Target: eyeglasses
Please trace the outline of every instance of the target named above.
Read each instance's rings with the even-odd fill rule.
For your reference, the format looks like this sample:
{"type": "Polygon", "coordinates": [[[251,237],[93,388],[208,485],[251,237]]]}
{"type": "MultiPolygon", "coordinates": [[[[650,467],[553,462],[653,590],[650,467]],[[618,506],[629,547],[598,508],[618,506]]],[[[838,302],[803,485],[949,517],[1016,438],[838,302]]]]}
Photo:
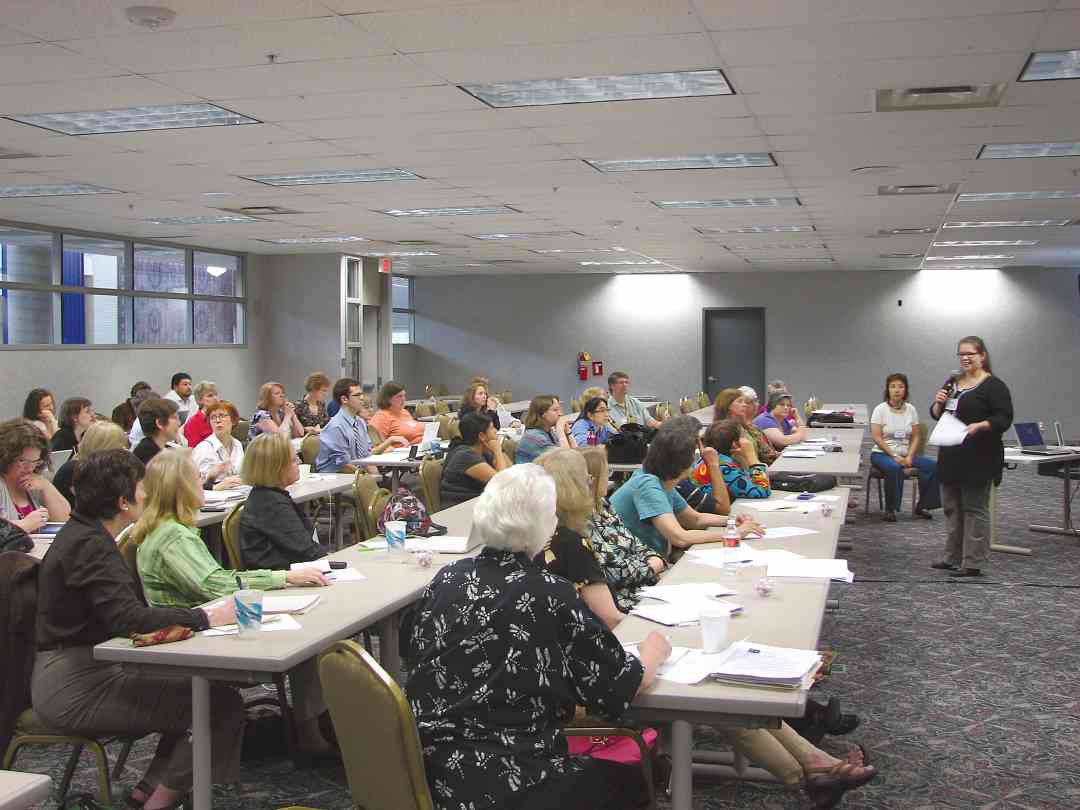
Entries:
{"type": "Polygon", "coordinates": [[[35,473],[40,472],[46,468],[46,464],[40,457],[36,459],[26,459],[20,457],[14,461],[14,464],[24,468],[28,468],[34,471],[35,473]]]}
{"type": "Polygon", "coordinates": [[[980,352],[957,352],[957,357],[960,358],[979,356],[980,352]]]}

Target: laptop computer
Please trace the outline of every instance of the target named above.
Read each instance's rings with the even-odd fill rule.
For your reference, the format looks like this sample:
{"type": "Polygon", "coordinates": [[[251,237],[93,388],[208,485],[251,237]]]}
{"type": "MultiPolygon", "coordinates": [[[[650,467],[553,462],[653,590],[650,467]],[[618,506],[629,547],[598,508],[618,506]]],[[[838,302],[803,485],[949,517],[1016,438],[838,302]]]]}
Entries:
{"type": "Polygon", "coordinates": [[[433,443],[437,441],[437,437],[439,426],[439,422],[427,422],[425,425],[424,433],[419,444],[419,450],[421,453],[432,449],[433,443]]]}
{"type": "Polygon", "coordinates": [[[1070,454],[1070,450],[1060,447],[1048,447],[1043,438],[1037,422],[1014,422],[1013,428],[1023,453],[1048,456],[1063,455],[1070,454]]]}

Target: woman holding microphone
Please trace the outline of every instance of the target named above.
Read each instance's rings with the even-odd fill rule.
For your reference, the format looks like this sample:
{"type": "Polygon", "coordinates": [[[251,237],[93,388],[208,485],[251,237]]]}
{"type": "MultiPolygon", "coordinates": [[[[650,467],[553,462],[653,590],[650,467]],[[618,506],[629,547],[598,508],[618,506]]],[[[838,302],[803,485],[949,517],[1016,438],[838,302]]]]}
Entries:
{"type": "Polygon", "coordinates": [[[932,564],[933,568],[948,570],[953,577],[979,577],[987,559],[990,530],[990,488],[1000,483],[1004,464],[1003,433],[1010,427],[1013,417],[1011,395],[1005,383],[992,374],[990,357],[984,341],[976,336],[966,336],[958,342],[957,356],[960,364],[960,375],[950,379],[936,394],[930,409],[931,416],[938,421],[947,412],[966,425],[966,435],[961,445],[938,448],[938,475],[941,486],[947,533],[945,560],[932,564]]]}

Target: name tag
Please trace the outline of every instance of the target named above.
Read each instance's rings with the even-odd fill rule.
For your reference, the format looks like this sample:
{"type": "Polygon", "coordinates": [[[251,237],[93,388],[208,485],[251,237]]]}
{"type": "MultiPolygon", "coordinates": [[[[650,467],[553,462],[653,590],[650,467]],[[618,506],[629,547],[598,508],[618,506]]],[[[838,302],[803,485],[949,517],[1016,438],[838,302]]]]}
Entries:
{"type": "Polygon", "coordinates": [[[907,431],[902,430],[894,432],[894,439],[899,440],[904,440],[908,437],[907,431]]]}
{"type": "Polygon", "coordinates": [[[945,408],[947,411],[954,412],[956,411],[958,404],[958,398],[954,397],[947,400],[945,408]]]}

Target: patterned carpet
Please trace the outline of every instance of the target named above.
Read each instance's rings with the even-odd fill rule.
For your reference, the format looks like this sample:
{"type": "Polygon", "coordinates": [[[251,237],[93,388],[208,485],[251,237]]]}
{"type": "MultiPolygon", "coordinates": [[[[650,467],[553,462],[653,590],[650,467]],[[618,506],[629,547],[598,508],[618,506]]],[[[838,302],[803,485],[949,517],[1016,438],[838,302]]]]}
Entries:
{"type": "MultiPolygon", "coordinates": [[[[878,514],[863,516],[861,499],[855,523],[847,526],[841,536],[855,545],[846,555],[857,583],[833,586],[842,610],[826,617],[821,642],[840,652],[832,676],[814,692],[841,698],[847,711],[857,711],[863,723],[851,738],[864,744],[882,773],[873,784],[847,795],[844,808],[1047,810],[1080,807],[1080,647],[1075,638],[1080,622],[1080,541],[1027,531],[1028,522],[1057,523],[1061,516],[1061,480],[1037,477],[1032,469],[1007,472],[999,503],[999,542],[1032,547],[1033,557],[992,554],[986,578],[957,582],[928,567],[943,548],[943,521],[939,511],[930,523],[901,514],[898,524],[882,523],[878,514]]],[[[216,792],[216,809],[282,808],[293,803],[332,810],[352,807],[341,769],[298,770],[281,757],[245,762],[240,788],[216,792]]],[[[804,798],[775,786],[720,782],[696,786],[696,805],[704,809],[784,810],[807,806],[804,798]]],[[[20,756],[19,769],[62,776],[63,757],[40,749],[20,756]]],[[[149,754],[148,743],[137,746],[121,782],[125,788],[135,784],[149,754]]],[[[93,791],[93,771],[87,758],[76,778],[76,789],[93,791]]],[[[823,748],[845,751],[844,739],[826,738],[823,748]]]]}

